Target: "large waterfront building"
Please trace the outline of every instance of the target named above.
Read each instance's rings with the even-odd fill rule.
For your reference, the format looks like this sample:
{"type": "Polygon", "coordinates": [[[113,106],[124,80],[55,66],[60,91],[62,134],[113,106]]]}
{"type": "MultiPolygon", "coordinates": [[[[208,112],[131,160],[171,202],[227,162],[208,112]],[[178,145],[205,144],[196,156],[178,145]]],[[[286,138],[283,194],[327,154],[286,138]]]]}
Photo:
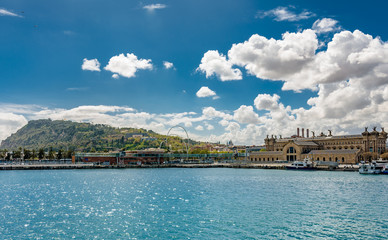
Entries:
{"type": "Polygon", "coordinates": [[[267,136],[265,140],[265,147],[266,151],[252,151],[249,155],[249,160],[252,162],[265,162],[288,161],[302,160],[306,158],[309,158],[315,161],[326,161],[350,164],[355,164],[362,160],[368,156],[377,156],[386,151],[386,146],[387,134],[384,130],[384,128],[379,132],[374,128],[370,133],[366,127],[363,133],[356,135],[333,136],[330,130],[328,134],[326,135],[322,133],[317,137],[313,131],[311,138],[309,135],[309,129],[306,130],[306,136],[305,136],[303,127],[301,135],[298,127],[297,134],[288,138],[277,137],[272,135],[271,137],[267,136]]]}

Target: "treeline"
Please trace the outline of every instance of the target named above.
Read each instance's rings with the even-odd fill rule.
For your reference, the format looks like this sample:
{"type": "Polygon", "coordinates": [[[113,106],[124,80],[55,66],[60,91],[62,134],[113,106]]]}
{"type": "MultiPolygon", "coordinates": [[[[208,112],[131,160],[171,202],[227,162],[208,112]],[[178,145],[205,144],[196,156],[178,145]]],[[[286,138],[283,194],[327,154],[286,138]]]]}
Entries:
{"type": "Polygon", "coordinates": [[[46,152],[45,149],[41,148],[37,149],[24,149],[20,148],[17,150],[13,151],[9,151],[5,149],[0,150],[0,159],[7,160],[43,160],[47,159],[51,160],[58,159],[56,160],[65,159],[71,159],[74,154],[74,150],[64,150],[60,149],[56,152],[51,146],[46,152]]]}

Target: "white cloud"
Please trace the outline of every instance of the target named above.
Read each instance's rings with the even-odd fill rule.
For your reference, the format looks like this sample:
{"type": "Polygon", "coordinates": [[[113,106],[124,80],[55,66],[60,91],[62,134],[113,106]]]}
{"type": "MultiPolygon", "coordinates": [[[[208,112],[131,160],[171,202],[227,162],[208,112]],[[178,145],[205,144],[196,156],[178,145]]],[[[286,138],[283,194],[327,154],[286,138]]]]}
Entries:
{"type": "Polygon", "coordinates": [[[226,57],[221,54],[220,55],[218,51],[209,50],[209,51],[205,53],[197,70],[202,72],[205,73],[207,78],[211,77],[213,75],[217,75],[222,81],[237,80],[241,80],[242,78],[242,74],[240,70],[236,68],[233,69],[232,66],[233,64],[227,60],[226,61],[226,57]]]}
{"type": "Polygon", "coordinates": [[[82,70],[95,71],[100,71],[100,64],[98,60],[97,59],[93,59],[89,60],[85,58],[83,59],[82,70]]]}
{"type": "Polygon", "coordinates": [[[275,94],[272,96],[268,94],[260,94],[255,98],[254,103],[256,109],[261,110],[273,110],[278,109],[278,102],[280,98],[277,94],[275,94]]]}
{"type": "Polygon", "coordinates": [[[259,124],[260,122],[260,120],[258,114],[253,111],[253,107],[251,106],[241,105],[238,109],[234,111],[234,120],[235,120],[240,123],[245,124],[259,124]]]}
{"type": "Polygon", "coordinates": [[[261,18],[268,17],[266,16],[272,17],[277,21],[289,21],[293,22],[294,21],[298,21],[310,18],[314,16],[315,16],[315,14],[306,10],[304,10],[300,13],[296,13],[292,11],[287,7],[277,7],[277,8],[267,11],[259,11],[257,15],[257,17],[261,18]]]}
{"type": "Polygon", "coordinates": [[[140,69],[143,70],[147,69],[152,70],[153,66],[150,59],[138,59],[137,56],[132,53],[127,53],[125,57],[124,53],[117,56],[114,56],[110,59],[108,64],[104,69],[128,78],[134,77],[136,72],[140,69]]]}
{"type": "Polygon", "coordinates": [[[163,9],[167,7],[168,6],[164,4],[160,4],[158,3],[156,4],[152,4],[144,6],[143,9],[147,9],[146,10],[151,12],[157,9],[163,9]]]}
{"type": "Polygon", "coordinates": [[[9,16],[18,17],[22,17],[22,16],[12,12],[3,8],[0,8],[0,16],[9,16]]]}
{"type": "Polygon", "coordinates": [[[228,121],[224,119],[223,119],[219,121],[219,124],[224,127],[228,126],[229,125],[229,121],[228,121]]]}
{"type": "Polygon", "coordinates": [[[217,111],[215,108],[211,107],[204,107],[202,111],[203,116],[207,118],[207,119],[220,118],[227,120],[232,120],[233,118],[233,116],[229,114],[225,113],[221,111],[217,111]]]}
{"type": "MultiPolygon", "coordinates": [[[[242,43],[234,44],[228,52],[228,62],[230,67],[236,65],[245,68],[249,74],[256,76],[257,78],[284,82],[282,90],[293,90],[298,92],[304,89],[318,90],[319,84],[339,83],[344,81],[362,79],[364,86],[362,87],[372,88],[386,83],[388,72],[387,68],[388,60],[388,44],[384,42],[378,37],[375,38],[358,30],[352,32],[344,31],[334,34],[333,38],[329,41],[325,50],[317,51],[320,44],[314,30],[308,29],[297,33],[284,33],[281,40],[269,39],[257,34],[252,35],[249,40],[242,43]]],[[[220,75],[223,72],[216,72],[213,68],[213,73],[220,75]]]]}
{"type": "Polygon", "coordinates": [[[196,96],[200,98],[209,97],[213,96],[216,97],[216,92],[213,91],[206,86],[201,87],[198,91],[197,90],[196,96]]]}
{"type": "Polygon", "coordinates": [[[338,21],[330,18],[322,18],[324,19],[319,19],[314,22],[312,28],[316,33],[324,33],[331,32],[339,30],[339,29],[338,25],[337,27],[338,21]]]}
{"type": "Polygon", "coordinates": [[[210,124],[206,123],[205,124],[208,131],[209,129],[209,131],[214,129],[214,126],[210,124]]]}
{"type": "Polygon", "coordinates": [[[293,76],[301,71],[303,67],[314,60],[315,52],[318,47],[318,41],[315,32],[309,29],[302,32],[294,33],[284,33],[281,40],[269,39],[256,34],[252,35],[249,40],[244,42],[245,43],[234,44],[228,53],[229,61],[239,66],[245,67],[249,74],[255,75],[257,78],[273,80],[287,80],[291,83],[298,83],[298,86],[292,86],[292,89],[298,89],[300,81],[305,86],[310,86],[313,84],[309,84],[310,79],[294,79],[293,76]]]}
{"type": "Polygon", "coordinates": [[[0,141],[3,140],[9,136],[13,133],[14,133],[19,129],[24,126],[27,122],[26,118],[22,115],[6,112],[0,112],[0,141]]]}
{"type": "Polygon", "coordinates": [[[169,69],[174,68],[174,67],[173,63],[166,61],[164,61],[163,64],[165,68],[165,69],[169,69]]]}
{"type": "Polygon", "coordinates": [[[195,130],[199,131],[203,131],[204,130],[203,126],[199,125],[196,127],[195,126],[195,130]]]}
{"type": "Polygon", "coordinates": [[[112,75],[112,78],[117,79],[119,79],[119,75],[115,73],[115,74],[112,75]]]}

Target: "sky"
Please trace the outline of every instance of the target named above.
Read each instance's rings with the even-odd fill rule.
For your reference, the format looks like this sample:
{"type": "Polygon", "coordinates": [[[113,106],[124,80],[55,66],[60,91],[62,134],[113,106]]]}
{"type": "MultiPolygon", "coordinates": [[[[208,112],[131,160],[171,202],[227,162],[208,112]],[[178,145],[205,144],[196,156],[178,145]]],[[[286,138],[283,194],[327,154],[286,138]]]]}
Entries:
{"type": "MultiPolygon", "coordinates": [[[[227,143],[231,139],[234,144],[261,145],[267,135],[288,137],[296,133],[296,128],[304,128],[319,134],[332,130],[334,135],[359,134],[367,127],[388,127],[388,32],[385,27],[388,19],[386,2],[381,0],[358,1],[336,0],[317,1],[301,0],[288,1],[232,0],[213,1],[193,0],[170,1],[42,0],[0,0],[0,140],[3,140],[32,120],[41,119],[68,120],[112,125],[116,127],[132,127],[149,129],[165,135],[175,125],[184,126],[191,138],[203,141],[227,143]]],[[[174,134],[184,134],[177,127],[174,134]]]]}

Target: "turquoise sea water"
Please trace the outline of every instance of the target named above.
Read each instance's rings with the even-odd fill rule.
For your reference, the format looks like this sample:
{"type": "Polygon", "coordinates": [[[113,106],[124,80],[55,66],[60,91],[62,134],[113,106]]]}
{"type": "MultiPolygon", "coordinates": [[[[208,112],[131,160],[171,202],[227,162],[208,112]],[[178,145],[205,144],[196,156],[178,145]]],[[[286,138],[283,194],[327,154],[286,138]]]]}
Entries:
{"type": "Polygon", "coordinates": [[[273,170],[245,169],[106,169],[102,170],[74,170],[4,171],[0,172],[0,239],[49,239],[53,238],[70,239],[203,239],[388,239],[388,176],[367,176],[352,172],[308,172],[273,170]]]}

